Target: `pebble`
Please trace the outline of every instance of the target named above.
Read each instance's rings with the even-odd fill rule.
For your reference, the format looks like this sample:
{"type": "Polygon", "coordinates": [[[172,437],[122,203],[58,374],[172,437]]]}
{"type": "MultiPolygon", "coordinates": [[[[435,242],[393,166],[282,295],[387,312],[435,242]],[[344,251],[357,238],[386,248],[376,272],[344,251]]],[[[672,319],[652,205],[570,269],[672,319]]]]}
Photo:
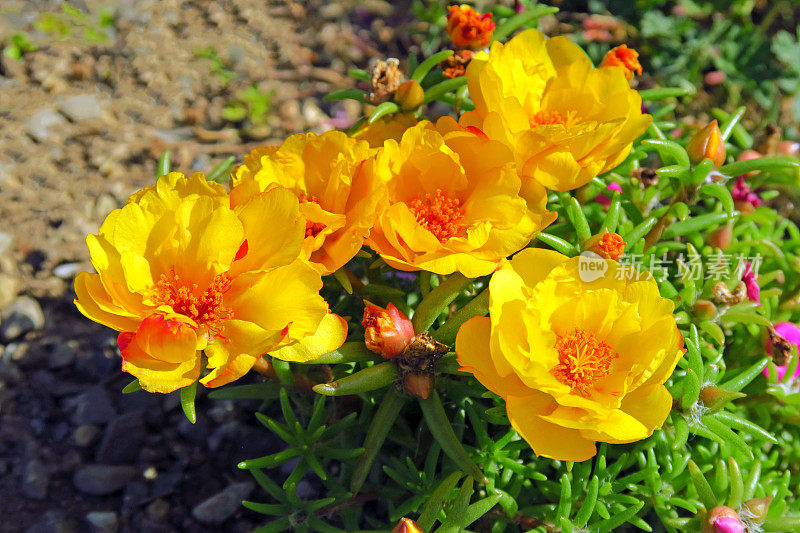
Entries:
{"type": "Polygon", "coordinates": [[[113,464],[123,464],[132,463],[136,460],[146,435],[145,426],[141,412],[124,413],[112,421],[107,426],[102,440],[96,454],[96,461],[100,463],[113,464]]]}
{"type": "Polygon", "coordinates": [[[110,511],[93,511],[86,514],[85,517],[86,521],[92,526],[94,533],[117,533],[119,526],[119,519],[117,513],[110,511]]]}
{"type": "Polygon", "coordinates": [[[77,427],[73,434],[73,438],[77,446],[84,448],[89,446],[95,442],[100,433],[100,430],[98,426],[90,424],[84,424],[77,427]]]}
{"type": "Polygon", "coordinates": [[[69,521],[61,510],[52,509],[45,512],[40,520],[26,530],[25,533],[72,533],[75,531],[69,521]]]}
{"type": "Polygon", "coordinates": [[[136,468],[129,466],[117,466],[97,464],[90,464],[84,466],[75,473],[73,477],[73,483],[78,490],[84,493],[92,495],[106,495],[111,494],[121,489],[136,476],[136,468]]]}
{"type": "Polygon", "coordinates": [[[117,414],[106,391],[99,385],[95,385],[76,397],[71,398],[69,402],[75,406],[75,411],[71,419],[73,423],[77,425],[86,424],[104,424],[109,422],[115,418],[117,414]]]}
{"type": "Polygon", "coordinates": [[[10,252],[11,248],[13,244],[14,238],[13,236],[7,233],[0,232],[0,255],[5,255],[10,252]]]}
{"type": "Polygon", "coordinates": [[[106,102],[101,101],[97,96],[89,94],[82,94],[80,95],[74,95],[58,99],[58,107],[60,112],[73,122],[78,122],[101,119],[106,102]]]}
{"type": "Polygon", "coordinates": [[[24,496],[31,499],[42,500],[46,498],[50,478],[47,467],[40,460],[33,459],[26,464],[22,479],[22,485],[21,489],[24,496]]]}
{"type": "Polygon", "coordinates": [[[54,130],[68,123],[61,114],[54,110],[50,109],[44,109],[37,112],[29,119],[25,123],[25,130],[32,138],[38,142],[44,142],[51,138],[54,130]]]}
{"type": "Polygon", "coordinates": [[[190,127],[180,127],[167,130],[155,130],[153,133],[154,137],[166,143],[177,143],[190,140],[194,137],[194,130],[190,127]]]}
{"type": "Polygon", "coordinates": [[[2,322],[0,322],[0,338],[6,342],[12,341],[31,331],[44,328],[45,318],[43,312],[38,302],[33,298],[26,296],[20,296],[15,300],[4,310],[3,315],[2,322]]]}
{"type": "Polygon", "coordinates": [[[15,299],[17,295],[19,282],[16,277],[4,273],[0,273],[0,310],[11,303],[15,299]]]}
{"type": "Polygon", "coordinates": [[[254,487],[254,483],[250,482],[240,482],[231,484],[219,493],[207,499],[192,509],[192,514],[199,522],[207,524],[220,524],[229,518],[241,508],[241,501],[249,496],[254,487]]]}
{"type": "Polygon", "coordinates": [[[146,509],[146,513],[149,518],[154,521],[159,522],[163,521],[167,516],[170,510],[170,505],[164,500],[159,498],[155,500],[148,505],[146,509]]]}
{"type": "Polygon", "coordinates": [[[53,274],[57,277],[61,279],[70,280],[73,278],[84,269],[83,264],[79,262],[69,262],[60,264],[53,269],[53,274]]]}
{"type": "Polygon", "coordinates": [[[47,359],[48,367],[51,369],[63,368],[71,365],[74,361],[78,352],[79,344],[76,340],[69,340],[56,345],[47,359]]]}

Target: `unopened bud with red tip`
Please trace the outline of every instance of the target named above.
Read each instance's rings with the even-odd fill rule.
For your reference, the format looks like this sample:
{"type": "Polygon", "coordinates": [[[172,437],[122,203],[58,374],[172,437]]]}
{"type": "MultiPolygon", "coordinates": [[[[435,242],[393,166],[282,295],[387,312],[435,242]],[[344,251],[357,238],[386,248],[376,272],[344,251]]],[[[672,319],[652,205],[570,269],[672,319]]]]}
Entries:
{"type": "Polygon", "coordinates": [[[595,235],[589,238],[583,245],[583,250],[593,252],[604,258],[616,261],[623,254],[626,244],[620,235],[610,232],[603,232],[605,233],[595,235]]]}
{"type": "Polygon", "coordinates": [[[726,224],[709,233],[708,244],[713,247],[718,248],[724,252],[730,245],[732,241],[732,236],[733,224],[726,224]]]}
{"type": "Polygon", "coordinates": [[[760,525],[765,521],[770,504],[773,499],[773,496],[767,496],[769,497],[757,498],[746,501],[742,506],[741,510],[742,516],[746,518],[755,525],[760,525]]]}
{"type": "Polygon", "coordinates": [[[434,381],[433,376],[429,373],[410,373],[405,376],[403,383],[404,390],[409,396],[418,398],[427,399],[433,390],[434,381]]]}
{"type": "Polygon", "coordinates": [[[716,305],[711,301],[703,299],[699,299],[693,304],[692,310],[696,317],[704,321],[708,320],[712,320],[717,317],[718,311],[716,305]]]}
{"type": "Polygon", "coordinates": [[[395,102],[399,105],[402,111],[410,111],[415,109],[423,103],[424,99],[424,91],[419,82],[415,80],[409,80],[402,83],[395,92],[394,98],[395,102]]]}
{"type": "Polygon", "coordinates": [[[744,533],[745,527],[738,515],[733,509],[725,506],[717,506],[710,511],[706,517],[702,528],[703,533],[744,533]]]}
{"type": "Polygon", "coordinates": [[[391,533],[425,533],[416,522],[410,519],[406,518],[402,518],[399,522],[391,531],[391,533]]]}
{"type": "Polygon", "coordinates": [[[714,120],[693,136],[690,140],[686,147],[686,151],[693,163],[697,164],[701,162],[705,159],[710,159],[713,163],[715,167],[719,167],[725,162],[726,154],[725,145],[717,121],[714,120]]]}
{"type": "Polygon", "coordinates": [[[699,398],[703,405],[711,412],[718,412],[728,403],[732,401],[747,396],[744,393],[725,390],[713,385],[707,385],[701,389],[699,398]]]}
{"type": "Polygon", "coordinates": [[[365,342],[368,349],[381,355],[385,358],[393,358],[402,352],[414,337],[415,333],[411,321],[391,303],[385,309],[365,301],[366,305],[362,322],[365,329],[365,342]]]}

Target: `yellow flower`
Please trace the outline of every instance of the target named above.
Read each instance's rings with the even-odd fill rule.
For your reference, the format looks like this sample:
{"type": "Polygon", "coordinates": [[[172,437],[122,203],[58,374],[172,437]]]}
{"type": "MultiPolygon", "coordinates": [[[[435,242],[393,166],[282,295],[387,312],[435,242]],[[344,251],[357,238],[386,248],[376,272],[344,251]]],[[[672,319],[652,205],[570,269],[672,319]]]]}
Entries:
{"type": "Polygon", "coordinates": [[[406,271],[425,270],[439,274],[448,274],[458,271],[469,278],[491,273],[510,255],[526,246],[535,234],[554,220],[557,214],[545,210],[546,196],[543,188],[530,180],[524,185],[514,170],[511,153],[503,144],[487,139],[481,134],[461,128],[452,118],[444,117],[435,126],[426,120],[406,131],[400,142],[388,140],[378,155],[364,167],[385,185],[386,197],[367,242],[391,267],[406,271]]]}
{"type": "Polygon", "coordinates": [[[657,285],[648,274],[639,274],[610,260],[596,259],[594,264],[608,270],[588,269],[582,257],[569,258],[553,251],[526,248],[494,275],[490,282],[490,318],[478,317],[465,322],[456,338],[456,353],[461,364],[489,389],[505,399],[510,422],[538,455],[561,460],[582,461],[595,455],[595,442],[626,443],[644,439],[663,424],[672,407],[672,397],[663,384],[670,376],[683,353],[683,341],[673,317],[673,302],[660,296],[657,285]]]}
{"type": "Polygon", "coordinates": [[[468,87],[476,109],[461,116],[461,124],[481,128],[490,138],[502,141],[514,150],[520,175],[535,179],[549,189],[568,190],[583,186],[595,176],[618,166],[630,151],[633,140],[643,133],[651,121],[651,117],[641,113],[641,97],[631,88],[622,68],[593,68],[590,60],[579,47],[564,37],[546,38],[540,31],[531,29],[522,32],[505,44],[494,42],[489,53],[482,52],[475,55],[467,69],[468,87]]]}
{"type": "Polygon", "coordinates": [[[205,351],[210,371],[199,380],[209,387],[217,387],[245,375],[260,356],[276,346],[303,344],[317,356],[339,346],[344,340],[346,325],[338,316],[328,313],[327,305],[318,292],[322,285],[319,273],[298,258],[305,230],[296,195],[280,187],[254,196],[245,204],[231,210],[225,188],[195,173],[188,179],[176,172],[160,177],[157,184],[133,195],[124,208],[111,212],[96,235],[88,235],[87,242],[96,274],[83,272],[75,279],[76,305],[86,317],[121,332],[118,340],[123,360],[122,369],[138,377],[143,388],[152,392],[169,392],[196,382],[202,373],[200,349],[205,351]],[[277,231],[263,231],[266,226],[277,231]]]}
{"type": "Polygon", "coordinates": [[[381,148],[386,140],[392,139],[396,141],[400,140],[407,129],[417,124],[417,120],[412,113],[397,113],[390,116],[384,116],[372,123],[365,123],[357,129],[353,136],[354,137],[368,142],[371,148],[381,148]]]}
{"type": "Polygon", "coordinates": [[[301,201],[300,210],[306,221],[305,237],[302,248],[302,256],[324,275],[334,272],[354,257],[363,244],[364,235],[373,224],[380,189],[367,179],[362,171],[362,164],[371,154],[368,144],[349,137],[342,132],[330,131],[318,136],[312,133],[292,135],[279,147],[257,148],[244,158],[244,164],[237,169],[233,178],[232,204],[237,205],[245,201],[252,195],[275,186],[282,186],[294,192],[301,201]]]}

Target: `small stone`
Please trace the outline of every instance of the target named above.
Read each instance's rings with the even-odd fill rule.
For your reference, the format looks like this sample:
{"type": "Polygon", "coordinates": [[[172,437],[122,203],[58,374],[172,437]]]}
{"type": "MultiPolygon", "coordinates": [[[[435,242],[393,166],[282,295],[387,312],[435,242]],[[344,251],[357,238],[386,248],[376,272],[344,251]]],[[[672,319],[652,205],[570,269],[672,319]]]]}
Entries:
{"type": "Polygon", "coordinates": [[[98,426],[90,424],[83,424],[76,428],[73,435],[73,438],[77,446],[84,448],[89,446],[95,442],[100,433],[100,430],[98,426]]]}
{"type": "Polygon", "coordinates": [[[48,367],[51,369],[63,368],[71,365],[75,359],[78,351],[79,345],[76,340],[69,340],[55,346],[51,354],[47,359],[48,367]]]}
{"type": "Polygon", "coordinates": [[[177,143],[190,140],[194,137],[194,130],[190,127],[180,127],[167,130],[155,130],[153,133],[154,137],[166,143],[177,143]]]}
{"type": "Polygon", "coordinates": [[[100,385],[95,385],[82,394],[70,400],[75,404],[75,411],[71,419],[73,423],[77,425],[86,424],[104,424],[114,419],[117,415],[116,411],[112,405],[107,393],[100,385]]]}
{"type": "Polygon", "coordinates": [[[16,298],[18,290],[19,283],[16,277],[4,273],[0,273],[0,309],[4,308],[12,302],[16,298]]]}
{"type": "Polygon", "coordinates": [[[46,467],[41,461],[35,459],[30,461],[26,464],[22,479],[22,493],[28,498],[42,500],[46,498],[49,481],[49,473],[46,467]]]}
{"type": "Polygon", "coordinates": [[[73,477],[73,483],[78,490],[84,493],[92,495],[106,495],[111,494],[121,489],[136,476],[136,468],[129,466],[116,466],[97,464],[89,464],[78,470],[73,477]]]}
{"type": "Polygon", "coordinates": [[[41,519],[24,531],[26,533],[73,533],[74,530],[71,524],[62,511],[52,509],[45,512],[41,519]]]}
{"type": "Polygon", "coordinates": [[[57,111],[50,109],[44,109],[37,112],[29,119],[25,123],[25,130],[32,138],[38,142],[44,142],[51,138],[53,131],[68,123],[57,111]]]}
{"type": "Polygon", "coordinates": [[[101,463],[112,464],[124,464],[133,463],[136,459],[146,435],[146,430],[141,412],[125,413],[114,419],[107,427],[104,435],[96,454],[96,460],[101,463]]]}
{"type": "Polygon", "coordinates": [[[168,514],[170,509],[170,505],[164,500],[159,498],[155,500],[148,505],[146,509],[146,513],[149,518],[154,521],[158,522],[162,521],[166,518],[168,514]]]}
{"type": "Polygon", "coordinates": [[[13,236],[7,233],[0,232],[0,255],[5,255],[10,252],[11,248],[13,244],[14,238],[13,236]]]}
{"type": "Polygon", "coordinates": [[[79,122],[91,120],[96,120],[101,118],[106,102],[101,101],[97,96],[88,94],[74,95],[58,99],[58,105],[59,111],[64,114],[67,118],[74,122],[79,122]]]}
{"type": "Polygon", "coordinates": [[[220,524],[233,515],[241,506],[241,501],[249,496],[254,487],[253,482],[240,482],[231,484],[219,493],[203,501],[192,510],[192,515],[199,521],[206,524],[220,524]]]}
{"type": "Polygon", "coordinates": [[[20,296],[5,309],[3,313],[2,322],[0,322],[0,337],[6,342],[12,341],[31,331],[43,328],[45,323],[45,318],[39,303],[34,299],[27,296],[20,296]]]}
{"type": "Polygon", "coordinates": [[[110,511],[93,511],[86,514],[85,517],[86,521],[92,526],[92,528],[95,533],[116,533],[119,527],[119,520],[116,512],[110,511]]]}
{"type": "Polygon", "coordinates": [[[69,280],[75,277],[79,273],[84,269],[82,263],[76,262],[69,262],[60,264],[53,269],[53,274],[57,277],[61,279],[69,280]]]}

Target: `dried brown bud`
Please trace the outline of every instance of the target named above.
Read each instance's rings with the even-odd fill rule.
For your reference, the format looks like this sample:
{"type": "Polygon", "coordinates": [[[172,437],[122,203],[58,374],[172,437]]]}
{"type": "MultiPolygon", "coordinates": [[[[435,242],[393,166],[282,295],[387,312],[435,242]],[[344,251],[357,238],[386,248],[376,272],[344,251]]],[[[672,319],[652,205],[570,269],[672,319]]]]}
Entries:
{"type": "Polygon", "coordinates": [[[372,70],[370,81],[370,91],[369,98],[370,102],[376,105],[390,100],[403,81],[404,77],[399,67],[399,60],[395,58],[390,58],[385,61],[377,60],[372,70]]]}
{"type": "Polygon", "coordinates": [[[637,168],[632,171],[632,176],[640,181],[647,187],[656,185],[658,182],[658,174],[654,169],[650,168],[637,168]]]}
{"type": "Polygon", "coordinates": [[[773,362],[777,366],[786,366],[791,356],[792,350],[792,343],[781,336],[772,326],[767,329],[771,348],[771,354],[773,362]]]}
{"type": "Polygon", "coordinates": [[[719,282],[714,285],[711,290],[715,300],[718,303],[728,305],[734,305],[742,302],[747,299],[747,291],[746,284],[742,281],[740,281],[732,292],[729,290],[724,282],[719,282]]]}
{"type": "Polygon", "coordinates": [[[439,66],[445,76],[446,77],[451,79],[466,75],[466,70],[474,54],[474,52],[470,50],[459,50],[439,64],[439,66]]]}

